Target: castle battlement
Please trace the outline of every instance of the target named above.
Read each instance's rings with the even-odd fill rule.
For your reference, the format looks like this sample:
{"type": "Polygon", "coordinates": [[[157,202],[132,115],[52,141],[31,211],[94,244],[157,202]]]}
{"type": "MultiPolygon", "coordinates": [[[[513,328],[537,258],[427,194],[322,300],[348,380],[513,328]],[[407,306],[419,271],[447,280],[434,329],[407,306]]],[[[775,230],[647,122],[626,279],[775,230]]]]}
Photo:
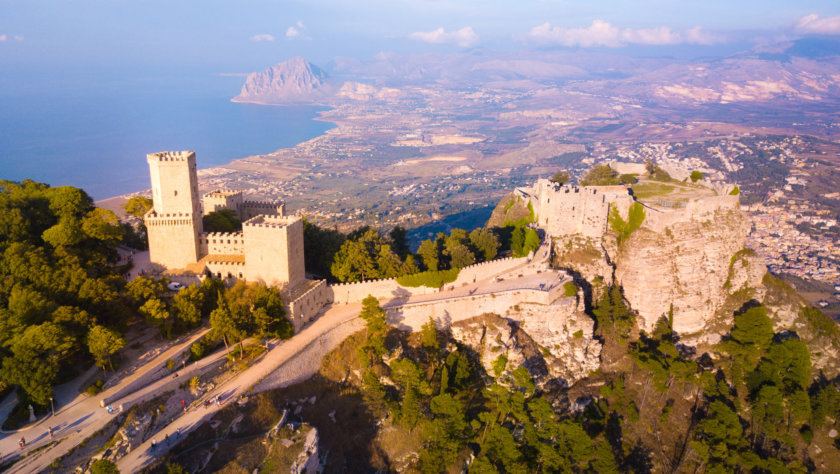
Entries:
{"type": "Polygon", "coordinates": [[[273,201],[269,200],[261,201],[252,201],[243,201],[239,206],[244,207],[259,208],[266,207],[270,208],[279,206],[283,204],[281,201],[273,201]]]}
{"type": "Polygon", "coordinates": [[[190,218],[194,214],[185,212],[165,213],[158,213],[153,209],[146,214],[145,219],[154,219],[177,218],[190,218]]]}
{"type": "Polygon", "coordinates": [[[241,191],[230,190],[226,189],[219,189],[221,190],[216,190],[206,193],[203,197],[227,197],[239,194],[241,194],[241,191]]]}
{"type": "Polygon", "coordinates": [[[147,160],[150,161],[166,162],[168,161],[172,162],[179,161],[195,161],[195,151],[165,151],[163,152],[152,153],[147,155],[147,160]]]}
{"type": "Polygon", "coordinates": [[[204,232],[200,235],[206,239],[222,239],[239,238],[243,238],[243,233],[240,231],[236,232],[232,232],[228,233],[224,232],[204,232]]]}
{"type": "Polygon", "coordinates": [[[301,220],[299,217],[289,216],[258,215],[243,223],[243,228],[247,227],[252,228],[281,228],[289,226],[301,220]]]}

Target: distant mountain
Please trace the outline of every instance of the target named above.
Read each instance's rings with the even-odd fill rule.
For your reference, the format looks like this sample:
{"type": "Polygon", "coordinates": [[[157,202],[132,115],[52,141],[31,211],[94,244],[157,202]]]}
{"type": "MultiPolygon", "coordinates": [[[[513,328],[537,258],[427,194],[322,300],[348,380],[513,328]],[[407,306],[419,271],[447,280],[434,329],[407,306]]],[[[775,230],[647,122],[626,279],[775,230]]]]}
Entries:
{"type": "Polygon", "coordinates": [[[333,95],[338,88],[325,72],[300,57],[296,57],[259,72],[252,73],[248,76],[240,94],[231,100],[235,102],[243,102],[267,104],[287,104],[320,103],[333,95]]]}

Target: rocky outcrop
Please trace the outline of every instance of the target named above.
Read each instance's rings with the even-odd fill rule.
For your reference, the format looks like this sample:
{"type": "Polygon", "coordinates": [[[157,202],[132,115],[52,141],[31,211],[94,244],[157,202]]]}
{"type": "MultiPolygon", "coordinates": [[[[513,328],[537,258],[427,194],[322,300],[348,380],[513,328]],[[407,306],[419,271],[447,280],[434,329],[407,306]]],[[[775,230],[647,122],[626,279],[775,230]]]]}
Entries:
{"type": "Polygon", "coordinates": [[[615,264],[615,277],[623,287],[625,297],[633,309],[639,313],[639,327],[650,332],[659,317],[666,314],[673,308],[673,329],[685,336],[697,335],[703,331],[707,321],[726,301],[731,285],[757,287],[764,272],[762,264],[756,262],[751,266],[734,265],[736,254],[744,248],[749,222],[738,208],[721,208],[712,212],[686,220],[679,220],[657,232],[644,226],[636,231],[618,248],[617,255],[612,259],[615,264]],[[730,269],[734,272],[730,278],[730,269]]]}
{"type": "Polygon", "coordinates": [[[593,338],[594,322],[583,312],[582,295],[574,297],[564,298],[551,305],[523,303],[509,309],[503,317],[493,314],[488,314],[455,323],[450,327],[453,338],[476,351],[487,374],[494,375],[494,364],[502,355],[507,361],[504,376],[520,366],[525,366],[538,385],[551,384],[562,387],[570,386],[599,367],[601,343],[593,338]]]}
{"type": "Polygon", "coordinates": [[[335,93],[336,87],[324,71],[306,61],[300,57],[296,57],[278,64],[263,71],[250,74],[242,88],[241,93],[232,100],[236,102],[245,102],[265,104],[288,104],[319,103],[330,97],[335,93]]]}

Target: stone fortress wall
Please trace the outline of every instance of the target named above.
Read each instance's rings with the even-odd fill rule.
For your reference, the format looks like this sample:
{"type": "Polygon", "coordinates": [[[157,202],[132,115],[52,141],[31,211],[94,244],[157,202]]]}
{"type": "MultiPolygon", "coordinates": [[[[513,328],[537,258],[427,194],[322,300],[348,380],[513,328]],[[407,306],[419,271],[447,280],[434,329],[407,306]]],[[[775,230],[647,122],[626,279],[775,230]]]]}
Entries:
{"type": "Polygon", "coordinates": [[[199,250],[201,255],[216,254],[240,254],[244,253],[244,249],[245,243],[243,235],[241,232],[226,233],[218,232],[212,233],[202,233],[199,238],[199,250]]]}
{"type": "Polygon", "coordinates": [[[611,206],[617,207],[621,215],[625,217],[633,199],[624,186],[582,186],[560,185],[545,179],[540,179],[531,187],[523,187],[515,189],[515,194],[528,200],[535,212],[538,226],[545,230],[548,235],[555,236],[577,234],[593,238],[600,238],[607,230],[608,219],[611,206]]]}
{"type": "Polygon", "coordinates": [[[288,284],[292,287],[303,281],[305,277],[303,239],[303,223],[299,217],[291,217],[259,215],[243,223],[243,230],[245,266],[245,274],[244,278],[250,281],[261,281],[270,285],[288,284]]]}
{"type": "Polygon", "coordinates": [[[551,305],[557,300],[565,297],[563,283],[572,280],[570,276],[563,274],[559,281],[546,289],[532,288],[525,287],[494,292],[440,299],[434,301],[403,304],[398,301],[385,306],[386,314],[389,323],[402,329],[417,331],[432,318],[439,327],[444,328],[454,322],[487,313],[492,313],[503,315],[511,308],[521,303],[534,303],[544,305],[551,305]]]}
{"type": "Polygon", "coordinates": [[[666,228],[682,222],[686,222],[694,220],[707,220],[713,217],[716,212],[722,210],[736,210],[740,209],[740,201],[738,195],[724,195],[720,196],[710,196],[688,200],[684,207],[665,210],[647,208],[643,226],[657,232],[664,232],[666,228]]]}

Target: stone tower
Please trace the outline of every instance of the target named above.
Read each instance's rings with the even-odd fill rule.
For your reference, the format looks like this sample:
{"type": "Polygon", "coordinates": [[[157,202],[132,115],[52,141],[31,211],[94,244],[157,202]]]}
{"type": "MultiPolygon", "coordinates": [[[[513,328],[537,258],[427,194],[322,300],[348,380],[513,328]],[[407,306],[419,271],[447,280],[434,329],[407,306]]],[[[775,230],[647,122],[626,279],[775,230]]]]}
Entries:
{"type": "Polygon", "coordinates": [[[260,281],[270,285],[280,285],[287,284],[292,288],[305,279],[303,239],[303,223],[299,217],[291,217],[259,215],[243,223],[243,232],[245,244],[244,252],[245,260],[244,277],[249,281],[260,281]]]}
{"type": "Polygon", "coordinates": [[[202,231],[202,217],[198,192],[195,153],[190,151],[180,152],[160,152],[146,155],[150,170],[153,201],[153,208],[145,217],[149,243],[150,255],[153,263],[159,264],[171,269],[180,269],[199,260],[199,236],[202,231]]]}

